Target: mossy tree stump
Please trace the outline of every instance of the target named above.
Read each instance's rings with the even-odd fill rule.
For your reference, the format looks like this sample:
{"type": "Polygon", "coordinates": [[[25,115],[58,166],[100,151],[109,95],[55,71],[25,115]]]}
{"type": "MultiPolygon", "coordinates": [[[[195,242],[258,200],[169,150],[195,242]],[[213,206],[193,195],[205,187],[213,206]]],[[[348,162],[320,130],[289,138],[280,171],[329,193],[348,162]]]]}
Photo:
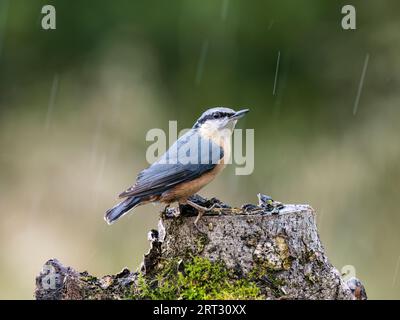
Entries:
{"type": "Polygon", "coordinates": [[[238,209],[231,208],[215,200],[220,204],[220,208],[202,217],[197,228],[194,224],[195,214],[192,208],[183,206],[179,217],[162,217],[157,230],[150,231],[151,250],[144,256],[143,264],[137,272],[131,272],[127,269],[116,275],[97,278],[90,276],[87,272],[81,273],[63,266],[56,260],[49,260],[37,278],[35,295],[37,299],[190,299],[355,299],[352,291],[335,268],[331,265],[326,256],[317,231],[314,209],[307,205],[286,205],[274,212],[263,206],[248,205],[238,209]]]}

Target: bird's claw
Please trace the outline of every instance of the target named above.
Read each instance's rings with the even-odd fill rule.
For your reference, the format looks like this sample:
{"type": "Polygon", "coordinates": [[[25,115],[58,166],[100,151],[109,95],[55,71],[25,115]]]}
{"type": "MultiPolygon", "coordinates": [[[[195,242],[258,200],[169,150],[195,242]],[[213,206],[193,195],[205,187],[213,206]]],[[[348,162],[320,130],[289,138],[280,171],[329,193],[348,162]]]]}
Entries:
{"type": "Polygon", "coordinates": [[[199,229],[198,224],[198,223],[202,216],[207,212],[213,211],[217,205],[215,202],[211,207],[204,207],[193,202],[189,200],[188,199],[187,204],[191,206],[198,211],[198,214],[194,222],[194,224],[196,228],[199,232],[203,232],[199,229]]]}
{"type": "Polygon", "coordinates": [[[198,224],[198,222],[203,215],[205,213],[201,211],[200,210],[194,222],[194,225],[198,232],[202,232],[199,227],[198,224]]]}

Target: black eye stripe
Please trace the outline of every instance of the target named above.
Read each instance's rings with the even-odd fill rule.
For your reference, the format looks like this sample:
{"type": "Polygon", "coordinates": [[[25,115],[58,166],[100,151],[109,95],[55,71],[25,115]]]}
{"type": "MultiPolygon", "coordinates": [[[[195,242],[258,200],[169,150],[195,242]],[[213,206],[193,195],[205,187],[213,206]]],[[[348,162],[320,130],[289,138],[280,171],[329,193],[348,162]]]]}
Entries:
{"type": "Polygon", "coordinates": [[[223,112],[216,112],[212,114],[211,117],[212,118],[222,118],[230,115],[229,113],[223,112]]]}
{"type": "Polygon", "coordinates": [[[195,127],[197,127],[201,124],[207,121],[207,120],[214,119],[219,119],[227,116],[231,116],[235,113],[229,112],[218,111],[210,114],[205,115],[196,122],[195,127]]]}

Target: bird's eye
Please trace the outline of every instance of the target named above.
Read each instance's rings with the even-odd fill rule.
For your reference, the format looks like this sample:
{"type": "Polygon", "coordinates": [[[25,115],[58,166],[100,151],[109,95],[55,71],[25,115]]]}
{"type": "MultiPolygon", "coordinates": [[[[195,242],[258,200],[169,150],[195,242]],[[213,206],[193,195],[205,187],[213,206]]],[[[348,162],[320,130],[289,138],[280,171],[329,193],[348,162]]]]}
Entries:
{"type": "Polygon", "coordinates": [[[216,112],[213,116],[214,120],[215,119],[219,118],[219,114],[217,113],[216,112]]]}

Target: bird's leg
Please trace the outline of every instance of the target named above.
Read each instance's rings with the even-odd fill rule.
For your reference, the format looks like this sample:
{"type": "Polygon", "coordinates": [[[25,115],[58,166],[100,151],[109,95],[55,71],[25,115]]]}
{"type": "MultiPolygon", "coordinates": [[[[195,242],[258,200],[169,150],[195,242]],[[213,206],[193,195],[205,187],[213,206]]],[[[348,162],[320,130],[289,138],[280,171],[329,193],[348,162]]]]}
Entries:
{"type": "Polygon", "coordinates": [[[195,227],[198,229],[198,225],[197,224],[198,222],[204,214],[204,211],[198,211],[198,214],[194,222],[195,227]]]}
{"type": "Polygon", "coordinates": [[[197,210],[198,212],[198,214],[196,218],[194,223],[196,228],[200,231],[197,224],[198,222],[204,214],[206,212],[212,211],[216,205],[217,204],[213,204],[211,207],[207,208],[197,204],[189,200],[187,200],[186,203],[197,210]]]}
{"type": "Polygon", "coordinates": [[[212,211],[216,206],[216,204],[214,204],[210,207],[207,208],[195,203],[190,200],[186,200],[186,204],[187,204],[199,211],[206,212],[212,211]]]}

